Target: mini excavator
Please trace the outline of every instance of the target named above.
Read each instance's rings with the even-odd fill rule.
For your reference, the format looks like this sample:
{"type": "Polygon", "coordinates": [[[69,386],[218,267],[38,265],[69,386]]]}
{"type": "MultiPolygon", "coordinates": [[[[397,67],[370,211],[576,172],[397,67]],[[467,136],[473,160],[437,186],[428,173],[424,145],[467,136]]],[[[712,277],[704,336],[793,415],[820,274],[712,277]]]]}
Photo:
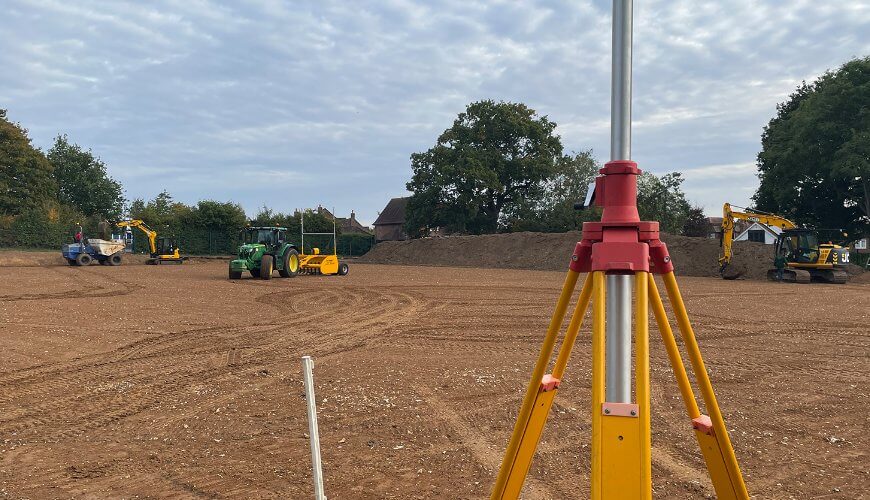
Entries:
{"type": "Polygon", "coordinates": [[[187,258],[181,257],[174,238],[162,237],[158,237],[157,232],[149,227],[144,221],[137,219],[131,219],[118,222],[116,227],[124,227],[128,229],[137,228],[141,230],[148,237],[150,256],[146,263],[150,265],[171,264],[182,264],[187,258]]]}

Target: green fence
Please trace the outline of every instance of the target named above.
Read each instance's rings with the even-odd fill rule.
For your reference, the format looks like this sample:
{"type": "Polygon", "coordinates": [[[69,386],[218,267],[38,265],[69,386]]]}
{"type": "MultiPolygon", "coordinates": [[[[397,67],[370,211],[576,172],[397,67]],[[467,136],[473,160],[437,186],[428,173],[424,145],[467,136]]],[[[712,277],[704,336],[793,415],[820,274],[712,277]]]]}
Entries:
{"type": "MultiPolygon", "coordinates": [[[[182,255],[235,255],[242,240],[242,232],[229,232],[221,230],[202,228],[195,228],[186,230],[175,238],[182,255]]],[[[373,235],[351,233],[339,235],[337,243],[337,254],[344,256],[361,256],[370,250],[374,243],[373,235]]],[[[304,253],[311,253],[315,247],[320,249],[321,253],[332,253],[333,249],[332,235],[306,235],[304,253]]],[[[134,251],[138,253],[147,253],[148,249],[147,237],[140,231],[134,229],[134,251]]],[[[303,242],[298,234],[289,236],[291,242],[301,247],[303,242]]],[[[168,235],[172,232],[160,233],[160,236],[168,235]]]]}
{"type": "MultiPolygon", "coordinates": [[[[51,222],[37,213],[29,213],[13,219],[0,220],[0,247],[15,247],[59,249],[62,244],[72,242],[77,225],[69,220],[51,222]]],[[[196,227],[183,229],[164,227],[155,227],[159,237],[174,237],[181,253],[185,255],[235,255],[242,240],[241,230],[232,230],[196,227]]],[[[372,235],[352,233],[338,235],[337,251],[340,256],[360,256],[369,251],[375,242],[372,235]]],[[[305,237],[305,253],[311,253],[313,248],[318,247],[324,254],[333,252],[332,235],[312,235],[305,237]]],[[[136,228],[132,228],[134,253],[149,253],[148,239],[145,233],[136,228]]],[[[100,237],[96,221],[85,220],[81,221],[86,239],[100,237]]],[[[113,226],[109,229],[115,235],[123,238],[125,229],[113,226]]],[[[301,237],[297,234],[290,236],[290,241],[301,247],[301,237]]]]}

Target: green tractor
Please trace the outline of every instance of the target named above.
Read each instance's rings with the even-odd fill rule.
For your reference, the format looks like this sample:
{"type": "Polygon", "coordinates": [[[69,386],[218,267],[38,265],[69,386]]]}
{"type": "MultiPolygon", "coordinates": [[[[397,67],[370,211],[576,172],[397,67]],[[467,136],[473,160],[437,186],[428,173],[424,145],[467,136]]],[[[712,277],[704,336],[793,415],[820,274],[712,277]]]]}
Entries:
{"type": "Polygon", "coordinates": [[[286,237],[287,229],[282,227],[249,227],[244,230],[243,243],[239,248],[238,258],[231,261],[229,265],[229,279],[240,279],[244,271],[250,272],[252,276],[267,280],[272,279],[273,271],[277,270],[281,277],[294,277],[298,274],[300,267],[299,251],[294,244],[288,243],[286,237]]]}

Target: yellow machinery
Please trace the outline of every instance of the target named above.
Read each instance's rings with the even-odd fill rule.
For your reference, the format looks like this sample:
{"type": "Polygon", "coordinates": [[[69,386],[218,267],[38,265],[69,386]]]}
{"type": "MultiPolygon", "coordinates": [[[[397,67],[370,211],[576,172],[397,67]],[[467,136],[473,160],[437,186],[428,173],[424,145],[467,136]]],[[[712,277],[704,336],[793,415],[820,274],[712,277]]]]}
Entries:
{"type": "Polygon", "coordinates": [[[181,257],[174,238],[158,237],[157,232],[150,228],[144,221],[137,219],[131,219],[118,222],[116,226],[128,228],[128,233],[132,227],[138,228],[148,236],[150,256],[146,263],[151,265],[168,264],[182,264],[186,257],[181,257]]]}
{"type": "MultiPolygon", "coordinates": [[[[735,220],[745,220],[780,228],[782,232],[777,236],[771,261],[777,255],[783,254],[788,261],[782,277],[785,282],[808,283],[813,280],[835,283],[845,283],[848,279],[848,275],[844,268],[850,262],[848,249],[830,242],[820,243],[818,231],[812,229],[800,228],[790,220],[776,215],[747,209],[743,211],[734,211],[729,203],[725,203],[723,207],[722,233],[721,240],[722,254],[719,259],[720,273],[725,279],[733,279],[737,276],[727,271],[733,255],[732,245],[735,220]]],[[[768,278],[775,279],[776,269],[769,269],[768,278]]]]}
{"type": "Polygon", "coordinates": [[[306,233],[304,227],[304,212],[300,212],[301,238],[301,244],[302,252],[299,256],[300,262],[300,272],[306,274],[335,275],[343,276],[348,274],[349,268],[347,264],[339,261],[337,254],[337,237],[335,221],[333,217],[333,232],[312,232],[306,233]],[[332,236],[333,254],[322,254],[319,248],[312,248],[312,254],[305,254],[305,244],[304,239],[306,235],[327,235],[332,236]]]}

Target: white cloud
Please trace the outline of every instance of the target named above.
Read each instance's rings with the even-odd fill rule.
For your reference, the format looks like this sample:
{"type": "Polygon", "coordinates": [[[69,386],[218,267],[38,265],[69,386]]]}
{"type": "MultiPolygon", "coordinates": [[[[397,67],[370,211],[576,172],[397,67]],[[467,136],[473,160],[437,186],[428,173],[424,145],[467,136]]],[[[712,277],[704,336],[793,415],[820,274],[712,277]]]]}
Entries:
{"type": "MultiPolygon", "coordinates": [[[[37,144],[46,147],[59,132],[99,153],[132,197],[151,197],[165,188],[187,203],[202,198],[238,200],[251,212],[266,202],[280,210],[322,203],[371,221],[391,196],[401,195],[410,173],[409,154],[428,148],[469,101],[487,98],[524,102],[556,122],[567,150],[593,149],[602,161],[609,156],[610,3],[602,0],[537,2],[439,1],[288,2],[272,0],[220,3],[207,0],[166,0],[155,2],[78,2],[10,0],[0,20],[0,68],[0,106],[29,128],[37,144]]],[[[867,3],[788,2],[651,0],[635,4],[634,159],[651,172],[684,171],[688,196],[714,214],[723,200],[747,204],[757,182],[753,166],[762,127],[801,79],[808,80],[854,56],[870,54],[870,8],[867,3]]]]}

